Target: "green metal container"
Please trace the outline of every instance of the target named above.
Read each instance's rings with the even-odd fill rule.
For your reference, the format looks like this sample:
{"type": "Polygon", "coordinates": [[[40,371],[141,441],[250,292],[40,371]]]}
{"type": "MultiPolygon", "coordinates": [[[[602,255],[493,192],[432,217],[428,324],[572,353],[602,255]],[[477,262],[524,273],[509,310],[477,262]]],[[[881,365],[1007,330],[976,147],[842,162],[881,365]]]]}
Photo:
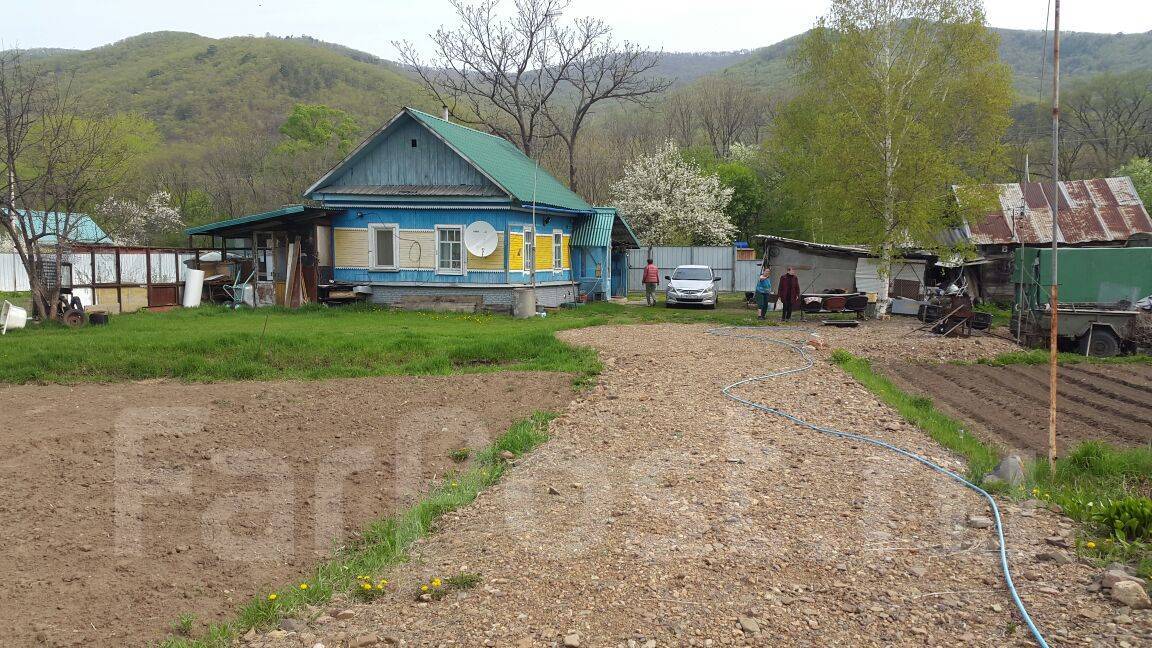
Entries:
{"type": "MultiPolygon", "coordinates": [[[[1133,247],[1129,248],[1060,248],[1059,253],[1059,299],[1062,304],[1073,303],[1114,304],[1122,300],[1133,302],[1152,294],[1152,247],[1133,247]]],[[[1032,305],[1049,302],[1048,291],[1052,281],[1050,248],[1021,248],[1016,251],[1013,282],[1021,283],[1032,305]]]]}

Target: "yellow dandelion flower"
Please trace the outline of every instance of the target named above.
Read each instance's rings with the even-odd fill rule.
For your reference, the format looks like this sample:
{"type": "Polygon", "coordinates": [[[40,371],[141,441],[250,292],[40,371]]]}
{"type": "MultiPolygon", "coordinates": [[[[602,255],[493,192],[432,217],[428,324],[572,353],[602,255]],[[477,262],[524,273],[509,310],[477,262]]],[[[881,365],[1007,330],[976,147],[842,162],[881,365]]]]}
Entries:
{"type": "Polygon", "coordinates": [[[1093,549],[1097,546],[1096,545],[1093,541],[1088,541],[1085,546],[1089,549],[1093,549]]]}
{"type": "Polygon", "coordinates": [[[267,597],[269,601],[275,601],[278,597],[279,596],[275,593],[271,593],[267,597]]]}
{"type": "Polygon", "coordinates": [[[309,585],[306,583],[300,583],[299,585],[299,589],[301,590],[305,590],[309,589],[309,585]]]}
{"type": "Polygon", "coordinates": [[[388,585],[389,581],[386,579],[381,579],[380,582],[381,585],[386,586],[388,585]]]}
{"type": "Polygon", "coordinates": [[[428,585],[422,585],[421,587],[421,591],[423,592],[427,592],[429,588],[428,585]]]}
{"type": "Polygon", "coordinates": [[[370,583],[366,582],[361,584],[362,589],[367,590],[373,589],[370,583]]]}
{"type": "Polygon", "coordinates": [[[442,586],[442,582],[440,578],[436,578],[431,581],[431,583],[433,588],[439,588],[442,586]]]}
{"type": "Polygon", "coordinates": [[[458,483],[455,481],[454,480],[451,484],[452,487],[454,488],[458,487],[458,483]]]}
{"type": "Polygon", "coordinates": [[[378,584],[377,583],[376,589],[379,590],[383,590],[385,585],[383,582],[378,584]]]}

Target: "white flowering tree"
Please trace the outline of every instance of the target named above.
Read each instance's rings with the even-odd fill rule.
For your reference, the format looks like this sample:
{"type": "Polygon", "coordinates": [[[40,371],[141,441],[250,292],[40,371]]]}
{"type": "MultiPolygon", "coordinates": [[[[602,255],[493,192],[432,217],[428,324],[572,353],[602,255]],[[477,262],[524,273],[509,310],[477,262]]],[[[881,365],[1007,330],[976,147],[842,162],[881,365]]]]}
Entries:
{"type": "Polygon", "coordinates": [[[167,192],[161,191],[153,194],[143,204],[110,196],[97,207],[96,212],[114,240],[123,245],[147,245],[162,237],[179,231],[184,225],[178,210],[171,205],[171,196],[167,192]]]}
{"type": "Polygon", "coordinates": [[[684,159],[675,143],[670,140],[652,156],[636,159],[627,167],[624,177],[612,185],[613,202],[622,215],[626,217],[639,237],[648,245],[714,245],[731,243],[737,230],[724,211],[732,198],[733,190],[722,185],[718,176],[704,173],[697,165],[684,159]]]}

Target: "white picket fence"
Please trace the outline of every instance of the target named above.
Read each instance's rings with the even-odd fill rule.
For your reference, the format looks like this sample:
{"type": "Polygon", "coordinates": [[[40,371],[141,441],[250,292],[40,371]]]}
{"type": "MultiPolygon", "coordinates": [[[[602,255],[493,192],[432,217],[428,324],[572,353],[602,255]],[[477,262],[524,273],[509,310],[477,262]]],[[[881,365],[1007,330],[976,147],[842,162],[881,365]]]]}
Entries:
{"type": "Polygon", "coordinates": [[[30,290],[28,276],[18,254],[14,252],[0,252],[0,292],[22,292],[30,290]]]}

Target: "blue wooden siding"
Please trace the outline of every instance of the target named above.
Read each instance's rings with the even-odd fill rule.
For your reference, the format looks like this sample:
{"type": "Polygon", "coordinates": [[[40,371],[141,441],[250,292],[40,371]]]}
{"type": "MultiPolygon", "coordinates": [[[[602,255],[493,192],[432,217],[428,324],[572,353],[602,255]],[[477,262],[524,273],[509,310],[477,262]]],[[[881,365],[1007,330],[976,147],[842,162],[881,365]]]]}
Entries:
{"type": "Polygon", "coordinates": [[[592,246],[571,246],[572,270],[582,293],[602,292],[606,295],[610,294],[611,281],[608,255],[610,251],[608,247],[592,246]],[[599,276],[596,275],[599,268],[599,276]]]}
{"type": "MultiPolygon", "coordinates": [[[[456,209],[352,208],[341,212],[332,219],[333,231],[340,228],[366,229],[373,223],[397,223],[403,237],[403,230],[432,230],[438,225],[465,226],[477,220],[486,220],[500,233],[506,243],[508,233],[520,233],[533,223],[531,213],[510,209],[456,209]]],[[[380,271],[336,266],[333,279],[344,282],[378,284],[400,283],[447,284],[525,285],[531,282],[531,276],[519,270],[506,271],[481,271],[469,270],[463,275],[439,274],[432,270],[403,269],[396,271],[380,271]]],[[[570,236],[573,230],[573,218],[566,216],[550,216],[547,223],[538,214],[535,222],[537,235],[546,235],[558,230],[570,236]]],[[[536,274],[537,283],[571,281],[573,275],[569,269],[555,270],[541,267],[536,274]]],[[[572,264],[579,249],[571,248],[572,264]]],[[[338,258],[341,251],[333,249],[338,258]]],[[[503,266],[508,266],[506,257],[503,266]]]]}
{"type": "Polygon", "coordinates": [[[436,185],[447,186],[464,185],[494,187],[482,174],[421,125],[406,115],[391,127],[393,132],[368,151],[339,176],[326,183],[330,186],[351,185],[436,185]],[[411,147],[412,140],[416,140],[417,146],[411,147]]]}

